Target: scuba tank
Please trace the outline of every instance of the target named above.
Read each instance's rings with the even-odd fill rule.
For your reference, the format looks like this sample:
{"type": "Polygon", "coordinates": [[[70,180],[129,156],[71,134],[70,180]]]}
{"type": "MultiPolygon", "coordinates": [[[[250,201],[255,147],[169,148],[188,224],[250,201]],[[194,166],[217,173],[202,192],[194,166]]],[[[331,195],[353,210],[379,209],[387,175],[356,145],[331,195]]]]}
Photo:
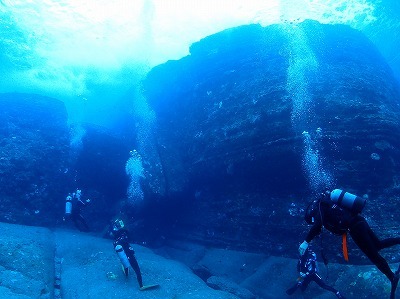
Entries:
{"type": "Polygon", "coordinates": [[[344,191],[339,189],[334,189],[330,194],[330,199],[336,204],[341,207],[349,210],[354,213],[360,213],[363,209],[364,208],[366,203],[366,199],[360,197],[350,193],[344,191]]]}
{"type": "Polygon", "coordinates": [[[130,263],[126,254],[122,246],[120,245],[116,245],[115,248],[116,253],[117,253],[119,258],[121,262],[124,267],[124,268],[128,268],[130,265],[130,263]]]}
{"type": "Polygon", "coordinates": [[[65,210],[65,214],[70,215],[72,211],[72,198],[69,194],[66,198],[65,210]]]}

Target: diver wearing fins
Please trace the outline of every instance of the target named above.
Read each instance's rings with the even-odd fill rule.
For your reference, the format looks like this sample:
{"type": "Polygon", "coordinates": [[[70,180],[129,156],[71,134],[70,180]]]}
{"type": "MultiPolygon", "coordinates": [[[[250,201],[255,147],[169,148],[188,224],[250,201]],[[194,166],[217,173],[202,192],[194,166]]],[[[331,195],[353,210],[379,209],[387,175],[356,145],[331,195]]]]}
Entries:
{"type": "Polygon", "coordinates": [[[129,274],[129,267],[132,267],[136,274],[139,287],[141,291],[146,290],[152,288],[158,287],[158,285],[143,285],[141,271],[139,267],[138,263],[135,257],[135,253],[132,247],[129,242],[129,232],[123,227],[125,226],[123,220],[118,219],[113,222],[112,227],[112,231],[111,233],[114,238],[113,245],[115,250],[119,257],[122,264],[124,273],[127,278],[129,274]]]}
{"type": "Polygon", "coordinates": [[[286,292],[288,295],[292,295],[299,287],[303,293],[308,286],[310,282],[314,281],[316,283],[322,288],[327,290],[333,293],[340,299],[346,299],[339,291],[332,287],[328,285],[323,281],[318,272],[317,259],[315,252],[307,248],[304,254],[298,259],[297,269],[300,275],[300,277],[298,281],[293,287],[289,288],[286,292]]]}
{"type": "Polygon", "coordinates": [[[83,209],[86,205],[90,203],[90,199],[83,200],[81,199],[82,193],[81,189],[77,189],[76,191],[66,197],[65,210],[65,214],[63,218],[64,222],[67,219],[71,219],[76,227],[77,227],[79,231],[84,232],[89,232],[90,229],[85,219],[82,214],[83,209]]]}
{"type": "Polygon", "coordinates": [[[312,226],[304,241],[299,248],[300,255],[303,255],[306,251],[310,242],[325,229],[336,235],[342,235],[343,239],[343,253],[346,260],[348,260],[346,242],[346,236],[348,231],[355,243],[360,249],[369,259],[391,282],[391,299],[395,298],[394,297],[399,279],[400,268],[394,273],[391,269],[386,260],[380,255],[379,251],[385,248],[400,244],[400,237],[381,240],[374,233],[365,219],[360,213],[364,207],[366,202],[365,199],[339,189],[336,189],[331,192],[327,191],[321,195],[321,198],[312,202],[307,208],[305,216],[305,221],[312,226]]]}

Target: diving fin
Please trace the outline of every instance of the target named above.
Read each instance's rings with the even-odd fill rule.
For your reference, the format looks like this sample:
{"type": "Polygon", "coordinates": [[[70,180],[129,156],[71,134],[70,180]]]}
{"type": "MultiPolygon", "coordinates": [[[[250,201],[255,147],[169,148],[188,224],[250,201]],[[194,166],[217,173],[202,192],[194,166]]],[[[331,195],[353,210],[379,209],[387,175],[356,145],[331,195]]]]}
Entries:
{"type": "Polygon", "coordinates": [[[145,285],[141,287],[140,286],[140,291],[143,291],[151,289],[158,288],[159,286],[159,284],[155,284],[151,285],[145,285]]]}
{"type": "Polygon", "coordinates": [[[294,286],[294,287],[287,289],[286,292],[289,296],[290,295],[294,294],[295,290],[296,292],[297,286],[294,286]]]}
{"type": "Polygon", "coordinates": [[[391,292],[390,299],[395,299],[395,294],[397,286],[399,281],[400,275],[400,264],[398,268],[398,269],[394,274],[393,281],[391,283],[391,292]]]}

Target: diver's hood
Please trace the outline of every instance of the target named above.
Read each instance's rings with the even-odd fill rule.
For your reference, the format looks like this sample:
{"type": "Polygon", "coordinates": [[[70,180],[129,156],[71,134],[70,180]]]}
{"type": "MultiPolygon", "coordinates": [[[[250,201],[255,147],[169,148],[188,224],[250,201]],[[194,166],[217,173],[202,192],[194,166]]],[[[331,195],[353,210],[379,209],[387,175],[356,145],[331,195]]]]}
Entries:
{"type": "Polygon", "coordinates": [[[124,228],[124,222],[122,220],[118,219],[113,223],[113,231],[118,231],[123,228],[124,228]]]}

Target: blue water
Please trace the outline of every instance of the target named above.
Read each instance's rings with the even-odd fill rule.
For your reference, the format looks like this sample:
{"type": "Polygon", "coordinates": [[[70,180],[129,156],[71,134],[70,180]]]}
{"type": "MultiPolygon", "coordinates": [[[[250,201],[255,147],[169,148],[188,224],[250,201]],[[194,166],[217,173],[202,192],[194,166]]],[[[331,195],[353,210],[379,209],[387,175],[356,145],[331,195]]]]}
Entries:
{"type": "MultiPolygon", "coordinates": [[[[374,43],[385,57],[399,79],[400,75],[400,55],[398,51],[400,44],[400,10],[398,1],[369,1],[365,0],[341,1],[282,0],[270,1],[255,1],[246,5],[239,2],[219,1],[220,5],[207,1],[181,7],[173,0],[166,6],[156,1],[136,1],[131,3],[120,0],[110,1],[99,1],[84,4],[77,1],[35,1],[27,3],[14,1],[0,1],[0,49],[1,75],[0,92],[29,92],[42,94],[63,100],[68,108],[70,122],[88,122],[118,128],[122,118],[132,116],[141,117],[148,112],[145,101],[140,95],[140,81],[152,67],[171,59],[178,59],[188,54],[190,44],[206,36],[228,28],[244,24],[259,23],[266,25],[281,23],[296,23],[308,18],[330,24],[347,24],[365,33],[374,43]]],[[[302,37],[298,36],[296,48],[302,52],[302,37]]]]}

